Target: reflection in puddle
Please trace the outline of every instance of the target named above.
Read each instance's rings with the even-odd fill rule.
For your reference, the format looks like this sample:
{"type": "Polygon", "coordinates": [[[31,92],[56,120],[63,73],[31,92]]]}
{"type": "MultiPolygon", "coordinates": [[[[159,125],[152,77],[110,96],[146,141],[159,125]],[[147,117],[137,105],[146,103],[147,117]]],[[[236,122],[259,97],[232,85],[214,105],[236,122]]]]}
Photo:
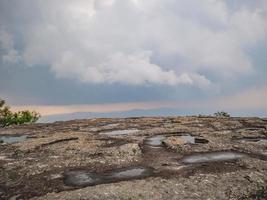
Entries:
{"type": "Polygon", "coordinates": [[[133,179],[144,178],[149,176],[152,175],[153,171],[151,168],[139,167],[128,167],[130,168],[117,169],[119,170],[105,172],[101,173],[97,173],[89,172],[85,170],[81,170],[69,171],[65,173],[64,181],[65,185],[69,186],[78,187],[90,186],[105,183],[117,182],[120,181],[133,179]]]}
{"type": "Polygon", "coordinates": [[[114,124],[109,124],[104,127],[107,127],[112,128],[116,127],[120,125],[121,124],[118,123],[114,124]]]}
{"type": "Polygon", "coordinates": [[[162,146],[163,139],[164,141],[166,138],[166,136],[162,135],[158,135],[153,137],[147,138],[144,142],[144,144],[147,145],[154,147],[158,147],[162,146]]]}
{"type": "Polygon", "coordinates": [[[131,129],[129,130],[118,130],[107,132],[103,132],[99,134],[102,135],[115,136],[118,135],[127,135],[131,134],[136,133],[140,130],[136,129],[131,129]]]}
{"type": "Polygon", "coordinates": [[[180,136],[180,138],[188,143],[193,144],[195,144],[195,137],[193,137],[190,135],[186,135],[184,136],[180,136]]]}
{"type": "Polygon", "coordinates": [[[65,174],[65,177],[64,181],[66,185],[71,186],[75,186],[79,187],[93,185],[97,184],[100,180],[99,178],[92,173],[85,171],[70,171],[65,174]]]}
{"type": "Polygon", "coordinates": [[[142,167],[137,168],[127,169],[126,170],[115,172],[111,174],[109,178],[114,179],[112,178],[119,179],[126,179],[140,177],[145,176],[143,175],[147,174],[147,169],[142,167]]]}
{"type": "Polygon", "coordinates": [[[197,138],[190,135],[183,135],[185,136],[180,136],[178,137],[185,141],[185,143],[192,144],[204,144],[209,142],[208,140],[201,138],[197,138]]]}
{"type": "Polygon", "coordinates": [[[23,141],[27,139],[27,135],[24,135],[20,136],[0,136],[0,141],[3,141],[5,143],[12,143],[19,142],[23,141]]]}
{"type": "Polygon", "coordinates": [[[225,161],[229,161],[239,159],[247,156],[247,155],[243,153],[233,152],[211,152],[207,153],[201,153],[193,155],[186,156],[180,161],[183,163],[187,164],[191,164],[207,162],[225,161]]]}
{"type": "Polygon", "coordinates": [[[163,145],[163,141],[169,138],[173,138],[174,139],[176,138],[181,140],[184,141],[185,144],[197,144],[202,143],[200,144],[208,143],[209,141],[205,139],[201,138],[197,138],[190,135],[157,135],[146,139],[144,142],[144,144],[152,147],[162,147],[163,145]]]}

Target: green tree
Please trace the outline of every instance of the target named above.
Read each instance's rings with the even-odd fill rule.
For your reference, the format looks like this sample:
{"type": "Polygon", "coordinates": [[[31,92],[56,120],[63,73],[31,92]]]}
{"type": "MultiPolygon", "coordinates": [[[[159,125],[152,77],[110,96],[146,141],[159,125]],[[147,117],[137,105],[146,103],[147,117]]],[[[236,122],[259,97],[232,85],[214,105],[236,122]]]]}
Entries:
{"type": "Polygon", "coordinates": [[[0,126],[3,127],[8,126],[14,124],[18,125],[19,124],[29,123],[33,123],[37,121],[40,117],[40,114],[34,111],[27,111],[29,110],[14,112],[11,111],[9,106],[6,105],[4,100],[0,99],[0,126]]]}
{"type": "Polygon", "coordinates": [[[224,111],[219,111],[215,113],[214,112],[214,116],[219,117],[230,117],[230,114],[224,111]]]}

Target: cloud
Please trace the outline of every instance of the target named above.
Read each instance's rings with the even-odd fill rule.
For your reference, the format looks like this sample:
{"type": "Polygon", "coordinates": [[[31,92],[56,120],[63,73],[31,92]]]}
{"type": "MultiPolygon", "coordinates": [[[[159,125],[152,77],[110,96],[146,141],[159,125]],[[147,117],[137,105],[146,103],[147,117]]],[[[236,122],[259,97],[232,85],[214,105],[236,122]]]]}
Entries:
{"type": "Polygon", "coordinates": [[[150,62],[150,52],[139,52],[135,54],[126,55],[122,52],[111,54],[106,58],[92,66],[88,66],[88,62],[78,55],[72,52],[64,52],[60,60],[52,64],[52,71],[56,73],[58,77],[65,78],[72,78],[74,74],[79,77],[81,81],[85,82],[102,83],[116,83],[116,82],[132,84],[133,85],[137,85],[149,83],[162,84],[167,84],[174,85],[178,83],[187,83],[189,80],[182,78],[178,78],[173,71],[164,71],[158,66],[150,62]],[[72,66],[76,66],[75,68],[72,66]]]}
{"type": "MultiPolygon", "coordinates": [[[[2,57],[5,62],[24,62],[27,66],[47,65],[56,77],[77,80],[84,83],[105,84],[147,85],[152,84],[169,85],[173,86],[183,84],[203,88],[208,88],[213,84],[207,74],[211,74],[220,77],[218,81],[241,76],[253,72],[253,67],[251,59],[246,52],[247,48],[253,47],[262,41],[266,40],[267,32],[266,16],[267,8],[265,1],[256,0],[253,8],[245,2],[238,4],[237,9],[233,10],[227,2],[222,0],[202,0],[198,1],[190,0],[107,0],[47,1],[32,1],[27,1],[30,7],[34,8],[35,17],[32,21],[30,17],[23,21],[24,27],[13,31],[7,27],[6,33],[19,34],[23,41],[21,51],[17,51],[9,40],[4,39],[9,50],[2,57]]],[[[17,19],[21,17],[18,10],[17,19]]]]}
{"type": "Polygon", "coordinates": [[[252,88],[245,90],[231,96],[222,97],[218,99],[212,103],[210,105],[214,104],[215,106],[220,107],[226,109],[267,109],[267,100],[266,102],[267,96],[267,86],[263,86],[256,88],[252,88]]]}
{"type": "Polygon", "coordinates": [[[12,105],[12,111],[27,110],[34,110],[42,114],[42,116],[60,114],[68,114],[78,112],[92,112],[101,113],[116,112],[129,111],[137,109],[145,110],[170,108],[175,110],[179,109],[182,110],[186,109],[187,110],[193,109],[195,115],[199,111],[205,111],[204,113],[210,112],[215,111],[222,110],[237,112],[235,111],[247,111],[244,113],[249,114],[248,110],[255,110],[260,109],[261,111],[257,115],[264,115],[266,111],[267,107],[267,86],[263,86],[256,88],[248,89],[237,94],[211,99],[207,101],[200,100],[182,101],[159,101],[139,102],[121,103],[97,104],[63,105],[30,105],[32,106],[24,105],[12,105]]]}
{"type": "Polygon", "coordinates": [[[14,47],[14,41],[12,35],[3,30],[0,29],[0,50],[3,52],[2,55],[0,54],[3,62],[6,63],[18,63],[20,61],[21,57],[18,52],[14,47]]]}

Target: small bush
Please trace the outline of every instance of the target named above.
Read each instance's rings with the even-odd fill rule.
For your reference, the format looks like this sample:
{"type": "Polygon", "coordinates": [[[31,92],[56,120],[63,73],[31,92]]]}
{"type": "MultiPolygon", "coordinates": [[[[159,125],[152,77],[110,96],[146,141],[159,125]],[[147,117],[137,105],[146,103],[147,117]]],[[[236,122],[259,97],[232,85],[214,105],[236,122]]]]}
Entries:
{"type": "Polygon", "coordinates": [[[230,114],[224,111],[219,111],[215,113],[214,112],[214,116],[219,117],[230,117],[230,114]]]}
{"type": "Polygon", "coordinates": [[[0,126],[3,127],[8,126],[14,124],[18,125],[19,124],[29,123],[33,123],[37,121],[40,117],[40,114],[34,111],[27,111],[29,110],[14,112],[14,113],[10,111],[10,107],[5,105],[5,101],[1,99],[0,100],[0,126]]]}

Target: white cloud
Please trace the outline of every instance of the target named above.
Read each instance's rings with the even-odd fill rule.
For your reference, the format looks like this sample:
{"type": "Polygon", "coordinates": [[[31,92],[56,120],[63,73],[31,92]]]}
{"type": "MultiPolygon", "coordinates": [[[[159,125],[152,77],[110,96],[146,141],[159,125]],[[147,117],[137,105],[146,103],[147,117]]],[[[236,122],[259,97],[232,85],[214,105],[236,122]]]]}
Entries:
{"type": "Polygon", "coordinates": [[[183,84],[193,84],[193,80],[186,74],[183,74],[178,77],[172,70],[167,71],[163,71],[158,65],[152,64],[150,60],[151,52],[147,52],[139,52],[135,54],[126,55],[126,54],[120,52],[112,54],[98,63],[92,66],[88,66],[88,62],[84,58],[79,55],[76,55],[72,52],[64,52],[59,60],[52,65],[52,70],[58,77],[63,78],[67,78],[80,77],[80,81],[91,83],[125,83],[133,85],[152,84],[166,84],[170,85],[183,84]]]}
{"type": "MultiPolygon", "coordinates": [[[[135,85],[150,84],[161,84],[174,85],[185,84],[205,88],[209,87],[211,83],[203,73],[211,73],[223,79],[240,76],[242,74],[250,73],[253,69],[250,58],[245,51],[248,47],[252,47],[261,41],[266,39],[267,30],[266,17],[267,7],[264,1],[258,1],[253,8],[241,3],[238,9],[231,11],[225,0],[148,0],[144,1],[138,0],[101,0],[53,1],[37,1],[39,10],[35,12],[43,14],[37,23],[29,23],[22,33],[25,45],[21,55],[25,63],[32,66],[41,64],[50,66],[53,73],[60,78],[68,78],[90,83],[118,83],[135,85]],[[172,62],[168,60],[177,60],[172,62]]],[[[5,61],[14,60],[18,53],[14,52],[5,57],[5,61]]]]}

